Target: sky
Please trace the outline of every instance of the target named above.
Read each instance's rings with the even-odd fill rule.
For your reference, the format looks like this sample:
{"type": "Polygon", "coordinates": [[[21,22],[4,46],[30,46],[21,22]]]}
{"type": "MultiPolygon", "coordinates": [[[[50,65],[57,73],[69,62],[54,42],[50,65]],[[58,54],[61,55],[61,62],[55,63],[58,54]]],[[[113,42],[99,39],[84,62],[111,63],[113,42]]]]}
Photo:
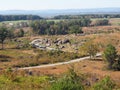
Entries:
{"type": "Polygon", "coordinates": [[[120,7],[120,0],[0,0],[0,10],[39,10],[54,9],[81,9],[94,8],[98,8],[113,7],[120,7]]]}

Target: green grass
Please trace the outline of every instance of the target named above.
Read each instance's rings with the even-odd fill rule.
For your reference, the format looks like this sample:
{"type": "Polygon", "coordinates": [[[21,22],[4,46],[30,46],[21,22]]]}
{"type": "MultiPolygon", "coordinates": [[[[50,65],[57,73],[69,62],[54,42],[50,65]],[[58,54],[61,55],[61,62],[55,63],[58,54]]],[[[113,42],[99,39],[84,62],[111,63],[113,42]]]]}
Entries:
{"type": "Polygon", "coordinates": [[[15,26],[17,23],[24,22],[29,22],[29,20],[20,20],[16,21],[6,21],[0,22],[0,26],[2,26],[3,22],[4,24],[8,24],[9,26],[9,23],[13,23],[15,26]]]}
{"type": "Polygon", "coordinates": [[[111,18],[110,21],[111,25],[116,25],[120,26],[120,18],[111,18]]]}
{"type": "Polygon", "coordinates": [[[15,21],[4,21],[0,23],[15,23],[13,24],[20,22],[28,22],[30,20],[19,20],[15,21]]]}
{"type": "Polygon", "coordinates": [[[14,74],[13,76],[13,73],[8,73],[7,71],[7,75],[0,75],[0,90],[27,90],[25,89],[30,90],[34,90],[32,89],[37,90],[42,90],[40,89],[44,90],[42,89],[45,88],[46,83],[49,81],[49,77],[47,76],[21,76],[14,74]]]}
{"type": "Polygon", "coordinates": [[[52,21],[57,22],[64,21],[66,19],[50,19],[46,21],[48,21],[48,22],[52,21]]]}

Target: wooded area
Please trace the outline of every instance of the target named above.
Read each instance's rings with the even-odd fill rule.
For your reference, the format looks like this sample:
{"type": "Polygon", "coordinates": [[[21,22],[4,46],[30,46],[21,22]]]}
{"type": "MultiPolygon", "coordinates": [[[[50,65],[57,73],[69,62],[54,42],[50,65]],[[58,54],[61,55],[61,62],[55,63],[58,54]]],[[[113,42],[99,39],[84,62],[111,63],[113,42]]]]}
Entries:
{"type": "Polygon", "coordinates": [[[23,20],[38,20],[43,19],[39,16],[35,15],[0,15],[0,22],[3,21],[10,21],[23,20]]]}

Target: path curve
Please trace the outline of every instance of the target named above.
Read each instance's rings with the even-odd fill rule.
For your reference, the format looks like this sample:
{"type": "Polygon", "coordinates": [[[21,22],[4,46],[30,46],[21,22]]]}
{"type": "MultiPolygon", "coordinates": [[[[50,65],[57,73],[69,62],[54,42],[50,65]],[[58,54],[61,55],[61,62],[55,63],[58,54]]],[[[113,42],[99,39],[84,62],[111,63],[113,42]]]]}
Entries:
{"type": "MultiPolygon", "coordinates": [[[[81,61],[85,60],[90,58],[90,56],[85,56],[87,57],[83,57],[78,59],[70,60],[71,61],[57,63],[44,65],[36,66],[29,67],[19,68],[21,70],[30,69],[39,68],[43,68],[56,66],[61,65],[69,64],[81,61]]],[[[99,53],[95,56],[101,56],[101,53],[99,53]]]]}

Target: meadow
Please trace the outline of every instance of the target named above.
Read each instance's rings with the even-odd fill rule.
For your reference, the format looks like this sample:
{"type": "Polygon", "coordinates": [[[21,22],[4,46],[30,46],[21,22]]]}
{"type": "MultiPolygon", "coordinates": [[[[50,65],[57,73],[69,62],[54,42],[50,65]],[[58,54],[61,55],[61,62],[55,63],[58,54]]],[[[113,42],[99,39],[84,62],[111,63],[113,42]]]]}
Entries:
{"type": "MultiPolygon", "coordinates": [[[[87,46],[94,44],[98,46],[99,51],[96,51],[103,53],[106,48],[108,44],[112,44],[117,49],[117,53],[120,54],[120,19],[118,18],[110,18],[109,21],[109,25],[98,26],[94,26],[82,27],[84,34],[76,35],[77,34],[57,35],[37,35],[32,32],[33,35],[28,35],[29,31],[31,32],[31,31],[30,27],[24,27],[22,28],[24,30],[28,29],[24,36],[22,37],[18,37],[11,39],[7,38],[4,43],[4,49],[0,51],[0,86],[1,90],[26,90],[26,88],[29,90],[57,90],[56,88],[62,87],[64,88],[63,84],[65,84],[66,88],[71,87],[69,88],[75,87],[74,90],[119,90],[120,88],[120,73],[119,71],[109,70],[105,67],[107,67],[107,63],[104,59],[103,57],[95,57],[94,59],[90,59],[83,61],[71,64],[55,66],[51,67],[41,68],[28,69],[24,70],[19,70],[19,68],[28,67],[38,66],[42,65],[51,64],[55,63],[68,61],[79,58],[90,55],[85,51],[87,46]],[[53,50],[41,50],[37,48],[31,46],[30,43],[31,42],[36,39],[49,40],[50,40],[51,44],[50,48],[58,48],[58,47],[55,42],[55,41],[60,40],[69,40],[70,43],[64,43],[59,45],[59,47],[64,46],[64,48],[59,49],[55,51],[53,50]],[[96,89],[97,87],[101,87],[103,89],[96,89]],[[71,81],[69,82],[62,82],[64,81],[71,81]]],[[[15,24],[19,22],[30,22],[21,20],[19,21],[9,21],[3,22],[7,24],[9,23],[13,23],[15,24]]],[[[99,20],[97,17],[96,19],[92,19],[92,21],[99,20]]],[[[55,22],[59,22],[58,18],[55,22]]],[[[17,27],[17,30],[22,29],[17,27]]],[[[54,20],[48,20],[47,20],[49,22],[54,20]]],[[[65,90],[63,89],[57,89],[60,90],[65,90]]]]}

